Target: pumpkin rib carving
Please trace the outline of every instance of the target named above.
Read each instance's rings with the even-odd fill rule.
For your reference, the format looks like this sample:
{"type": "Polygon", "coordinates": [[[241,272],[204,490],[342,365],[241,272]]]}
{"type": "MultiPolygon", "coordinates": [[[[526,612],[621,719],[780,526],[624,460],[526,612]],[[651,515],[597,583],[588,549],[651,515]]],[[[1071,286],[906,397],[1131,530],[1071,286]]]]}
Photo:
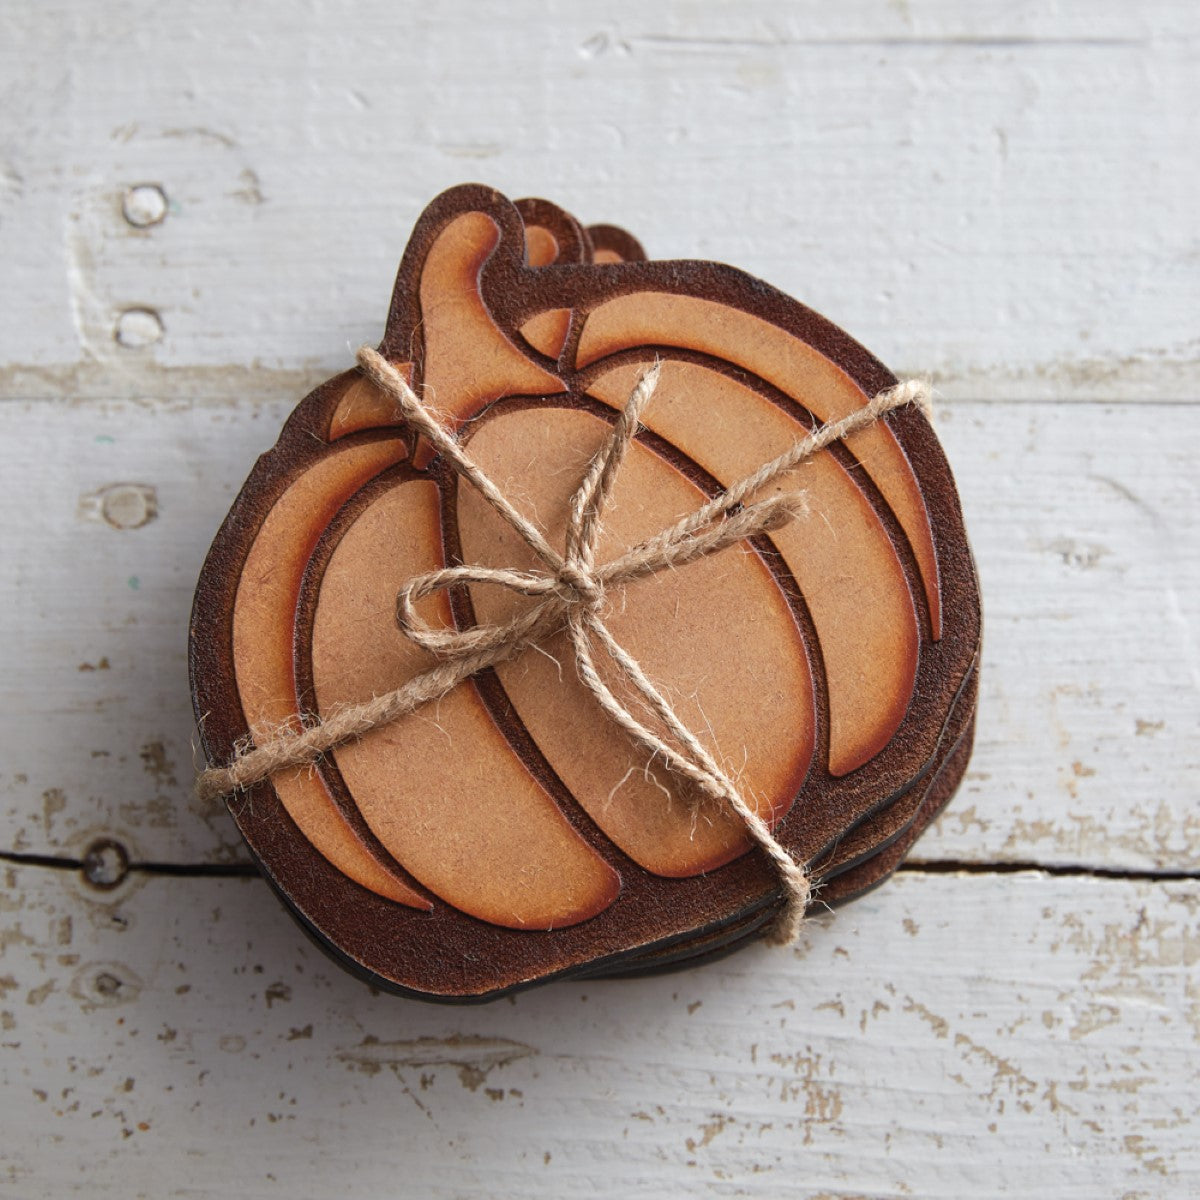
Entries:
{"type": "MultiPolygon", "coordinates": [[[[589,918],[613,902],[620,889],[620,877],[577,835],[553,800],[510,748],[482,701],[472,680],[445,697],[432,712],[416,712],[333,751],[338,770],[361,816],[391,856],[425,888],[461,912],[495,924],[517,928],[557,929],[589,918]],[[437,790],[425,785],[426,771],[439,778],[437,790]],[[487,762],[486,778],[474,774],[480,762],[487,762]]],[[[396,687],[430,664],[428,656],[411,645],[392,622],[395,594],[406,579],[444,563],[440,521],[440,491],[433,479],[400,479],[368,503],[343,530],[323,570],[312,615],[311,664],[318,712],[396,687]]],[[[441,619],[450,620],[449,606],[442,606],[441,619]]]]}
{"type": "MultiPolygon", "coordinates": [[[[746,369],[699,351],[664,345],[634,348],[609,355],[578,371],[563,372],[578,392],[586,393],[590,380],[606,373],[617,366],[634,363],[644,365],[652,358],[696,364],[757,393],[766,401],[785,412],[805,431],[817,428],[821,422],[803,403],[746,369]]],[[[919,630],[931,630],[931,620],[919,565],[910,541],[887,501],[863,465],[843,442],[836,442],[826,447],[822,454],[833,458],[867,499],[876,517],[885,528],[909,581],[909,594],[917,613],[919,630]]],[[[612,405],[606,402],[604,409],[611,411],[612,405]]]]}
{"type": "MultiPolygon", "coordinates": [[[[496,721],[518,753],[592,845],[620,871],[629,866],[653,870],[652,866],[633,860],[569,791],[525,726],[520,721],[496,670],[490,669],[477,677],[477,684],[496,721]]],[[[748,542],[787,601],[791,617],[800,630],[799,649],[806,654],[813,698],[812,713],[814,735],[806,757],[811,760],[809,771],[828,760],[827,686],[813,619],[792,575],[765,534],[748,542]]],[[[587,395],[572,391],[561,396],[507,397],[492,404],[464,426],[462,437],[468,444],[481,425],[496,415],[522,409],[566,408],[588,412],[610,425],[613,418],[612,408],[587,395]]],[[[719,483],[665,440],[643,425],[635,439],[692,483],[705,498],[715,497],[721,490],[719,483]]],[[[449,486],[443,486],[443,521],[448,562],[459,563],[466,561],[458,531],[457,504],[458,491],[451,472],[443,472],[449,486]]],[[[452,591],[450,601],[456,625],[463,629],[480,623],[468,589],[452,591]]],[[[742,855],[733,846],[709,867],[713,869],[742,855]]],[[[805,781],[797,774],[793,794],[787,798],[786,810],[790,810],[805,781]]],[[[773,824],[786,818],[787,812],[777,802],[771,820],[773,824]]],[[[748,850],[752,843],[742,831],[742,850],[748,850]]],[[[667,872],[665,877],[678,879],[686,876],[667,872]]],[[[561,679],[556,668],[555,687],[561,679]]]]}
{"type": "MultiPolygon", "coordinates": [[[[359,432],[398,426],[394,402],[380,391],[372,381],[358,372],[354,371],[331,414],[325,438],[330,444],[359,432]]],[[[394,365],[411,385],[412,363],[395,363],[394,365]]]]}
{"type": "MultiPolygon", "coordinates": [[[[838,419],[867,401],[867,394],[847,373],[813,347],[752,314],[696,296],[648,291],[633,291],[596,305],[588,314],[578,345],[576,365],[580,369],[623,349],[650,344],[678,346],[699,350],[749,371],[793,397],[823,421],[838,419]]],[[[927,510],[910,462],[884,421],[847,438],[847,444],[883,493],[909,537],[920,567],[928,600],[934,642],[941,637],[941,608],[939,570],[927,510]]]]}
{"type": "MultiPolygon", "coordinates": [[[[791,807],[811,760],[816,723],[808,657],[788,601],[759,555],[731,552],[630,585],[613,602],[606,620],[617,637],[675,697],[686,722],[711,736],[710,748],[720,753],[731,740],[717,731],[734,729],[745,760],[733,764],[772,825],[791,807]],[[726,634],[701,662],[687,654],[687,644],[705,640],[704,628],[715,618],[726,634]],[[745,722],[746,682],[763,712],[748,735],[745,722]]],[[[743,824],[730,814],[671,805],[666,786],[644,763],[644,755],[626,738],[613,735],[592,697],[560,662],[570,655],[560,636],[545,642],[542,654],[528,654],[494,668],[510,704],[565,787],[620,849],[654,874],[679,877],[716,869],[749,849],[743,824]],[[551,690],[556,698],[553,707],[540,702],[551,690]]],[[[554,543],[561,544],[567,497],[611,422],[576,406],[493,406],[470,426],[471,453],[506,493],[523,497],[523,509],[554,543]]],[[[618,484],[600,555],[609,558],[698,505],[705,493],[643,443],[635,443],[618,484]]],[[[529,551],[467,487],[459,486],[457,531],[466,562],[534,566],[529,551]]],[[[501,589],[471,588],[472,610],[485,625],[513,617],[521,602],[501,589]]]]}
{"type": "MultiPolygon", "coordinates": [[[[916,678],[919,636],[909,583],[889,534],[854,478],[834,456],[823,452],[797,470],[793,484],[807,490],[814,512],[769,536],[803,593],[815,623],[828,678],[831,729],[828,768],[834,776],[846,775],[872,759],[888,743],[904,719],[916,678]],[[840,513],[836,527],[825,518],[826,508],[840,513]]],[[[697,362],[665,359],[660,387],[661,399],[645,413],[644,424],[677,447],[726,487],[772,457],[807,430],[799,420],[743,383],[697,362]],[[754,439],[744,432],[745,424],[753,424],[754,439]],[[704,412],[703,427],[697,425],[695,413],[704,412]]],[[[618,409],[643,364],[623,360],[603,369],[609,358],[597,361],[587,375],[589,393],[618,409]]]]}
{"type": "MultiPolygon", "coordinates": [[[[302,577],[323,526],[362,484],[408,456],[408,441],[375,439],[347,447],[317,463],[293,482],[272,505],[248,552],[233,607],[232,652],[236,686],[249,732],[256,737],[301,717],[293,657],[293,635],[302,577]]],[[[273,782],[281,802],[308,841],[350,879],[387,898],[412,907],[428,908],[428,900],[399,880],[370,851],[343,818],[319,774],[301,768],[278,773],[273,782]]]]}

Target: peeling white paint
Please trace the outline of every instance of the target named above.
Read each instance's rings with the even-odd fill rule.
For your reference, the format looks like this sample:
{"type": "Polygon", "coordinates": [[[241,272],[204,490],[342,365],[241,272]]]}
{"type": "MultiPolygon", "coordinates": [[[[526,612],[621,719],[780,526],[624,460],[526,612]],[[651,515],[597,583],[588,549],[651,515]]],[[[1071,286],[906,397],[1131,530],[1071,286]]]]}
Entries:
{"type": "Polygon", "coordinates": [[[13,871],[24,910],[0,915],[0,932],[19,930],[0,953],[0,1040],[20,1051],[0,1056],[0,1101],[6,1114],[5,1162],[14,1194],[169,1195],[175,1177],[181,1194],[375,1197],[396,1192],[430,1197],[733,1194],[749,1196],[962,1196],[1191,1197],[1200,1185],[1199,885],[1018,876],[903,876],[836,917],[815,920],[794,952],[755,947],[707,968],[661,979],[557,984],[482,1008],[435,1007],[375,994],[316,952],[260,881],[153,878],[117,905],[125,924],[90,919],[95,902],[63,885],[62,872],[23,867],[13,871]],[[63,916],[73,917],[71,941],[63,942],[63,916]]]}

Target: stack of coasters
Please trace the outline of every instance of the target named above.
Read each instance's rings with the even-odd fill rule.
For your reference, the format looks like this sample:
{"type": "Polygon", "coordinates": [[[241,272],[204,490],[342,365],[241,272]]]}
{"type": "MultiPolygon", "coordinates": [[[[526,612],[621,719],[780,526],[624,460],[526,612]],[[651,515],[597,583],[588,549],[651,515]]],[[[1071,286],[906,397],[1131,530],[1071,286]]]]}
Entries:
{"type": "MultiPolygon", "coordinates": [[[[569,632],[558,628],[415,709],[232,792],[229,808],[265,875],[309,933],[344,964],[383,989],[434,1000],[480,1001],[559,976],[641,975],[707,960],[764,934],[786,903],[779,872],[735,811],[697,790],[620,726],[583,682],[569,632]]],[[[950,469],[925,415],[911,405],[893,410],[807,457],[751,500],[802,490],[808,513],[701,557],[623,582],[595,602],[606,627],[810,879],[818,905],[849,900],[885,879],[958,786],[972,748],[981,626],[978,588],[950,469]]],[[[814,432],[857,411],[897,381],[871,354],[826,320],[764,283],[720,263],[648,261],[635,238],[611,225],[587,228],[547,201],[511,201],[472,184],[442,194],[420,218],[401,265],[379,353],[550,546],[563,550],[572,498],[646,371],[658,362],[657,382],[611,488],[594,556],[601,565],[646,542],[814,432]]],[[[439,663],[397,618],[397,597],[417,579],[459,563],[481,568],[467,585],[422,591],[421,619],[451,631],[486,630],[520,618],[539,599],[477,577],[490,571],[532,577],[537,559],[496,510],[409,421],[378,376],[356,369],[329,380],[301,402],[247,481],[212,545],[197,588],[190,638],[192,694],[210,770],[201,786],[225,792],[230,763],[394,691],[439,663]]],[[[603,684],[619,694],[627,677],[606,659],[603,684]]],[[[620,703],[657,730],[637,695],[620,703]]]]}

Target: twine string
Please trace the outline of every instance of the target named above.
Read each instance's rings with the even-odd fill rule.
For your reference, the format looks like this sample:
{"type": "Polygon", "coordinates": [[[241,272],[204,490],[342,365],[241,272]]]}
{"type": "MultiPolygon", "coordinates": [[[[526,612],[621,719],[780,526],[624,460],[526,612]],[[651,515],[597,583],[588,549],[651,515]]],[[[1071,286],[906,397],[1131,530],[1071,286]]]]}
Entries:
{"type": "Polygon", "coordinates": [[[614,724],[682,779],[733,811],[771,862],[784,886],[785,904],[769,936],[775,943],[789,943],[797,937],[811,894],[811,881],[709,750],[677,715],[666,697],[608,629],[602,617],[609,589],[707,556],[807,515],[804,493],[792,489],[749,504],[746,500],[813,455],[910,403],[928,411],[930,388],[924,381],[907,381],[884,391],[847,416],[816,428],[781,454],[672,525],[599,566],[595,555],[614,484],[661,375],[658,362],[642,374],[570,501],[563,554],[512,503],[417,396],[401,373],[372,348],[358,351],[359,366],[397,405],[402,416],[521,538],[543,565],[535,570],[469,565],[442,568],[410,580],[396,597],[396,620],[404,635],[441,661],[395,690],[366,702],[340,707],[315,724],[282,728],[237,752],[229,766],[209,768],[198,777],[197,792],[208,799],[248,788],[282,769],[311,764],[331,750],[441,698],[471,676],[516,657],[526,649],[565,629],[570,641],[579,678],[614,724]],[[469,585],[501,586],[536,601],[506,622],[463,629],[431,626],[417,613],[416,603],[441,591],[469,585]],[[602,675],[596,653],[603,654],[631,701],[621,699],[602,675]],[[662,729],[658,731],[635,715],[629,703],[638,703],[662,729]]]}

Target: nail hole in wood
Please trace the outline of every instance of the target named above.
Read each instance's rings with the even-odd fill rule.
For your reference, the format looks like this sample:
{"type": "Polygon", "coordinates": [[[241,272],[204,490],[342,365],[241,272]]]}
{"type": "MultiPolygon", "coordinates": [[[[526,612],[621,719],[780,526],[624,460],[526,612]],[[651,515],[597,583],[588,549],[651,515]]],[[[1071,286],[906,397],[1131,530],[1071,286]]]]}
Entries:
{"type": "Polygon", "coordinates": [[[118,842],[112,839],[99,839],[90,845],[84,855],[82,862],[82,872],[87,883],[98,890],[109,891],[119,886],[127,874],[129,867],[129,858],[126,849],[118,842]]]}
{"type": "Polygon", "coordinates": [[[161,340],[164,330],[162,319],[155,310],[144,307],[132,307],[123,311],[118,318],[114,335],[116,341],[125,348],[136,349],[145,348],[161,340]]]}
{"type": "Polygon", "coordinates": [[[93,985],[98,994],[106,998],[112,998],[118,994],[122,986],[122,981],[108,971],[102,971],[96,975],[93,985]]]}
{"type": "Polygon", "coordinates": [[[122,203],[122,213],[127,223],[136,228],[148,228],[163,222],[168,210],[168,203],[164,190],[157,184],[140,184],[129,188],[124,195],[122,203]]]}

